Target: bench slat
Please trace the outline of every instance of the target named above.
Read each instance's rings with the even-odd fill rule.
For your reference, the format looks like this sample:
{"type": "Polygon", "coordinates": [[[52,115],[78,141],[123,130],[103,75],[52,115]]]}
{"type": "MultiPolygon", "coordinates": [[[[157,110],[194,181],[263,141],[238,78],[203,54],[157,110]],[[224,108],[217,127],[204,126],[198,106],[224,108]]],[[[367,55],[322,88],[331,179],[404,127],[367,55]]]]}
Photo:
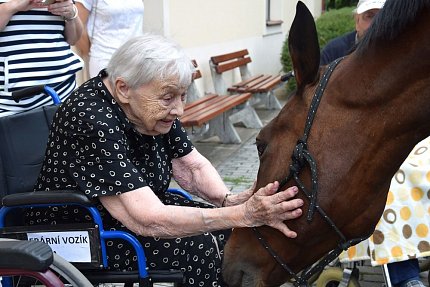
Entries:
{"type": "Polygon", "coordinates": [[[200,101],[199,105],[191,105],[185,107],[185,112],[182,119],[189,117],[191,117],[195,114],[210,109],[215,109],[221,112],[228,110],[230,107],[224,105],[227,103],[239,105],[248,98],[252,96],[245,94],[243,95],[226,96],[210,95],[206,96],[209,100],[200,101]]]}
{"type": "Polygon", "coordinates": [[[260,87],[266,84],[268,80],[270,80],[272,76],[268,75],[261,75],[261,76],[246,84],[247,85],[239,86],[233,86],[228,89],[228,91],[245,92],[253,92],[253,93],[257,92],[260,87]]]}
{"type": "Polygon", "coordinates": [[[185,110],[193,108],[195,106],[201,105],[204,102],[209,101],[213,98],[218,96],[214,94],[209,94],[195,101],[188,103],[186,103],[185,110]]]}
{"type": "Polygon", "coordinates": [[[265,84],[260,86],[257,90],[257,92],[264,93],[268,92],[278,85],[281,84],[281,76],[272,76],[269,80],[265,82],[265,84]]]}
{"type": "Polygon", "coordinates": [[[242,50],[225,54],[221,55],[213,56],[211,58],[212,63],[216,65],[220,64],[218,63],[229,61],[238,58],[242,58],[248,55],[249,55],[249,53],[247,49],[243,49],[245,50],[242,50]]]}
{"type": "Polygon", "coordinates": [[[230,92],[238,92],[242,93],[245,92],[260,93],[264,93],[268,92],[281,83],[281,76],[259,75],[261,76],[254,77],[248,80],[254,80],[252,81],[244,81],[234,85],[227,90],[230,92]]]}
{"type": "Polygon", "coordinates": [[[211,99],[202,101],[199,105],[186,106],[184,114],[181,119],[182,125],[185,127],[200,126],[214,118],[231,109],[236,106],[241,104],[247,101],[251,96],[250,92],[244,94],[228,96],[218,96],[208,95],[211,99]]]}
{"type": "Polygon", "coordinates": [[[257,87],[259,87],[265,83],[266,83],[267,80],[271,78],[271,76],[269,75],[262,75],[262,76],[252,82],[251,82],[246,85],[242,86],[242,88],[249,90],[254,90],[259,88],[257,87]]]}
{"type": "Polygon", "coordinates": [[[213,107],[216,107],[219,103],[223,101],[223,97],[221,96],[217,96],[213,97],[210,97],[210,100],[204,101],[202,102],[198,105],[193,105],[193,107],[189,108],[186,107],[185,110],[188,117],[192,117],[196,114],[200,113],[202,111],[210,109],[213,109],[213,107]]]}
{"type": "Polygon", "coordinates": [[[234,83],[232,87],[239,87],[237,88],[242,87],[247,85],[247,84],[252,82],[258,79],[259,78],[265,76],[263,74],[259,75],[253,76],[249,78],[248,79],[235,84],[234,83]]]}
{"type": "Polygon", "coordinates": [[[260,81],[254,85],[249,87],[247,90],[254,93],[260,92],[260,90],[261,90],[268,85],[270,85],[271,81],[273,80],[274,76],[268,75],[266,76],[265,76],[263,80],[260,81]]]}
{"type": "Polygon", "coordinates": [[[222,73],[245,65],[251,62],[251,58],[247,57],[245,58],[239,58],[233,61],[228,62],[216,65],[215,69],[217,73],[221,74],[222,73]]]}

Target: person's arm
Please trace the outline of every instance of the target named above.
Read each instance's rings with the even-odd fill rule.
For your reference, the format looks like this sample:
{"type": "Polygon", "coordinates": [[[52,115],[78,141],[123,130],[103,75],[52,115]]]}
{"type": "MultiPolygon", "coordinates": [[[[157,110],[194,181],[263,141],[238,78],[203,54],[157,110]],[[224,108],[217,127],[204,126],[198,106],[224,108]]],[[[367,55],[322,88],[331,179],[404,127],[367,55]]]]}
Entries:
{"type": "Polygon", "coordinates": [[[83,26],[81,21],[78,15],[80,13],[72,0],[56,0],[56,2],[48,6],[48,11],[55,15],[62,16],[65,20],[65,28],[64,33],[66,41],[71,45],[74,45],[80,38],[82,34],[83,30],[83,26]]]}
{"type": "Polygon", "coordinates": [[[257,191],[249,200],[242,204],[223,208],[199,208],[169,205],[164,205],[155,195],[149,187],[145,187],[117,195],[100,197],[101,202],[111,215],[135,233],[144,236],[152,236],[166,238],[172,238],[196,235],[216,230],[267,225],[279,230],[289,237],[296,237],[296,233],[288,228],[284,221],[290,219],[296,218],[302,214],[300,207],[304,202],[299,199],[292,199],[298,191],[296,186],[277,193],[279,182],[271,183],[257,191]]]}
{"type": "Polygon", "coordinates": [[[217,206],[221,206],[224,200],[224,206],[230,206],[242,203],[249,199],[253,192],[253,188],[238,194],[231,194],[226,199],[226,194],[230,193],[217,171],[209,161],[195,149],[185,156],[178,158],[172,160],[173,176],[175,180],[182,188],[199,197],[217,206]]]}
{"type": "Polygon", "coordinates": [[[65,38],[67,42],[71,45],[75,45],[77,43],[81,36],[84,30],[83,25],[78,15],[78,11],[75,5],[72,5],[76,8],[73,8],[74,13],[73,16],[65,17],[65,38]]]}
{"type": "Polygon", "coordinates": [[[84,28],[83,29],[82,34],[80,38],[75,44],[76,47],[79,51],[82,56],[87,56],[89,53],[90,47],[91,45],[87,29],[87,24],[90,12],[90,11],[86,9],[82,3],[78,2],[76,2],[76,6],[78,10],[80,19],[84,28]]]}
{"type": "Polygon", "coordinates": [[[27,11],[38,6],[37,1],[27,0],[11,0],[0,5],[0,31],[2,31],[6,26],[9,22],[12,16],[18,12],[23,11],[27,11]]]}

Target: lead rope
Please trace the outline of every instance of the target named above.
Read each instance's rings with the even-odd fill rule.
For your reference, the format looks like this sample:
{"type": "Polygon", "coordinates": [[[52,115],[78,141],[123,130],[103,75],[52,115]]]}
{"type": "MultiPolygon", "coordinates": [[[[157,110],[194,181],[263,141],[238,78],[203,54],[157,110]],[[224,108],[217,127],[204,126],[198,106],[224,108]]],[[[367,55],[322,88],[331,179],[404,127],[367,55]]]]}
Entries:
{"type": "Polygon", "coordinates": [[[307,215],[307,221],[312,221],[316,209],[323,218],[335,231],[339,236],[341,240],[337,247],[324,256],[317,264],[306,270],[299,276],[293,272],[283,260],[276,253],[270,246],[256,227],[252,228],[259,241],[274,259],[294,278],[295,282],[292,283],[296,286],[308,286],[308,281],[310,277],[320,271],[329,263],[339,256],[341,252],[369,237],[370,235],[364,237],[348,240],[317,203],[318,184],[317,169],[316,162],[308,150],[307,143],[308,137],[322,96],[328,81],[334,69],[343,58],[342,57],[332,62],[324,73],[322,78],[313,97],[307,117],[303,137],[299,139],[293,151],[292,162],[289,167],[290,168],[288,176],[280,183],[278,191],[290,180],[294,179],[299,187],[310,201],[309,208],[307,215]],[[311,192],[309,193],[299,177],[300,172],[307,162],[311,171],[311,192]]]}

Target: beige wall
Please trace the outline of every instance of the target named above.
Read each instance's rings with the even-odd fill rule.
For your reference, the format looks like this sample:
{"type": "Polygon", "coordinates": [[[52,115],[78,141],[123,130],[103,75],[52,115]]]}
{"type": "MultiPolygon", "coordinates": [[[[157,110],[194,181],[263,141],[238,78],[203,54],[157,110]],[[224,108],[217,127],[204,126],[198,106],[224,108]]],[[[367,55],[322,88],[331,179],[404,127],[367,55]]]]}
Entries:
{"type": "Polygon", "coordinates": [[[207,0],[188,0],[176,1],[172,0],[170,8],[170,36],[178,40],[186,48],[235,41],[238,39],[255,37],[263,35],[264,21],[264,15],[259,12],[264,11],[264,2],[259,0],[217,0],[213,1],[207,0]]]}
{"type": "MultiPolygon", "coordinates": [[[[201,92],[207,92],[214,91],[208,63],[210,56],[235,51],[241,49],[248,49],[253,60],[251,67],[252,72],[277,74],[281,72],[280,56],[283,45],[294,17],[297,0],[272,0],[272,8],[276,9],[273,14],[285,22],[281,26],[273,27],[266,27],[266,0],[145,0],[144,31],[165,35],[172,38],[181,44],[186,50],[191,59],[196,59],[203,74],[204,79],[198,85],[201,92]]],[[[305,0],[304,2],[314,16],[319,16],[321,12],[321,0],[305,0]]],[[[230,74],[230,81],[236,80],[238,74],[230,74]]]]}
{"type": "MultiPolygon", "coordinates": [[[[201,92],[214,92],[208,63],[210,56],[216,55],[243,49],[248,49],[253,60],[250,66],[252,72],[277,74],[281,72],[280,56],[283,45],[294,17],[297,0],[272,0],[272,11],[277,20],[283,20],[283,24],[275,27],[266,27],[266,0],[144,0],[145,7],[144,24],[144,31],[159,34],[172,38],[185,48],[190,58],[196,59],[204,78],[197,83],[201,92]]],[[[303,0],[315,17],[321,15],[321,0],[303,0]]],[[[236,80],[237,74],[230,74],[230,81],[236,80]]]]}

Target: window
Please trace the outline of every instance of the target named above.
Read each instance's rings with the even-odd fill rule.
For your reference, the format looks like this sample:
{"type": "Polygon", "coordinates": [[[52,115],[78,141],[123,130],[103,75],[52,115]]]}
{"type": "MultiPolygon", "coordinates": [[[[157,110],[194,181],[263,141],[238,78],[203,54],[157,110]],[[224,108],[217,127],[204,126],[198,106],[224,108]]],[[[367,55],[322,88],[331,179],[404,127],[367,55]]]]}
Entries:
{"type": "Polygon", "coordinates": [[[273,26],[279,26],[283,23],[282,18],[282,5],[281,0],[266,0],[266,26],[270,27],[273,26]]]}

